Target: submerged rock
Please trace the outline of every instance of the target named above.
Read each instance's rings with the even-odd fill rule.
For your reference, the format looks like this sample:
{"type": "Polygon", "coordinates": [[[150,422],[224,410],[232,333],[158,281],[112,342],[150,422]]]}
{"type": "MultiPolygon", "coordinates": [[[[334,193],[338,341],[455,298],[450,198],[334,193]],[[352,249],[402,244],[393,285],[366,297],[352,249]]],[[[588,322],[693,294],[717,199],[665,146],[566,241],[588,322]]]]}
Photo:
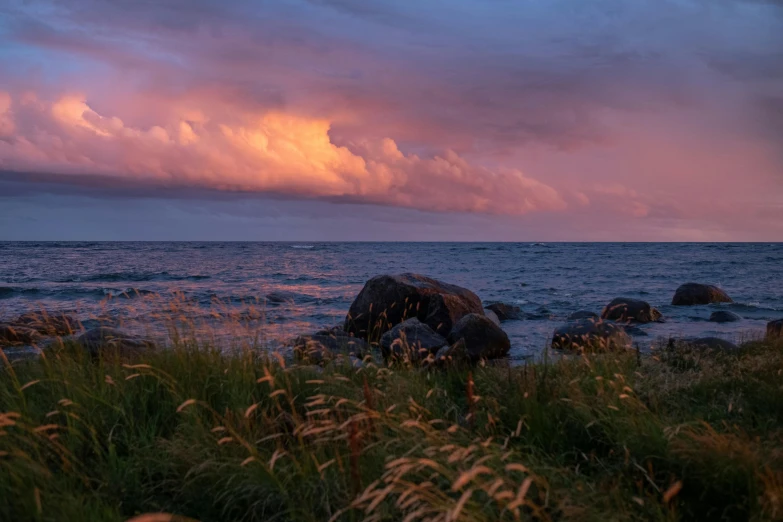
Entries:
{"type": "Polygon", "coordinates": [[[77,338],[76,342],[83,347],[94,357],[107,352],[118,353],[121,355],[136,355],[155,347],[154,342],[136,335],[116,329],[108,327],[98,327],[87,331],[77,338]]]}
{"type": "Polygon", "coordinates": [[[524,314],[519,306],[498,302],[496,303],[492,303],[485,308],[495,313],[497,317],[500,321],[517,320],[524,318],[524,314]]]}
{"type": "Polygon", "coordinates": [[[266,302],[272,304],[294,304],[296,300],[302,298],[301,295],[293,292],[285,291],[275,291],[266,295],[265,298],[266,302]]]}
{"type": "Polygon", "coordinates": [[[41,341],[41,336],[36,330],[22,326],[4,324],[0,324],[0,347],[25,346],[36,344],[41,341]]]}
{"type": "Polygon", "coordinates": [[[506,333],[497,325],[484,315],[474,314],[468,314],[461,318],[454,326],[448,337],[449,344],[454,345],[459,342],[464,343],[464,350],[472,363],[482,359],[491,359],[505,356],[510,350],[510,341],[506,333]]]}
{"type": "Polygon", "coordinates": [[[446,339],[427,325],[415,318],[411,318],[395,326],[383,335],[380,342],[382,354],[385,359],[401,359],[416,362],[427,357],[431,354],[435,354],[442,347],[448,344],[446,339]]]}
{"type": "Polygon", "coordinates": [[[594,319],[596,320],[600,318],[600,315],[592,311],[580,310],[569,315],[567,319],[571,321],[581,319],[594,319]]]}
{"type": "Polygon", "coordinates": [[[630,298],[615,298],[605,307],[601,315],[601,319],[612,320],[622,322],[630,322],[647,323],[662,320],[662,314],[648,303],[641,300],[630,298]]]}
{"type": "Polygon", "coordinates": [[[734,322],[742,320],[742,317],[730,311],[722,310],[720,311],[716,311],[711,314],[709,320],[711,322],[723,323],[730,322],[734,322]]]}
{"type": "Polygon", "coordinates": [[[685,306],[727,302],[728,303],[734,302],[723,290],[715,286],[696,283],[687,283],[680,286],[676,291],[672,301],[672,305],[685,306]]]}
{"type": "Polygon", "coordinates": [[[631,345],[631,339],[622,326],[599,319],[586,318],[577,320],[559,327],[554,331],[552,341],[552,348],[588,353],[597,352],[607,352],[628,349],[631,345]]]}
{"type": "Polygon", "coordinates": [[[417,274],[407,273],[396,275],[382,275],[374,277],[367,282],[352,304],[345,322],[345,330],[359,337],[371,339],[377,339],[394,326],[414,316],[440,334],[447,335],[457,321],[466,315],[473,313],[483,316],[483,308],[480,300],[476,294],[464,288],[417,274]]]}
{"type": "Polygon", "coordinates": [[[766,335],[768,339],[774,339],[783,338],[783,319],[779,319],[768,323],[766,329],[766,335]]]}

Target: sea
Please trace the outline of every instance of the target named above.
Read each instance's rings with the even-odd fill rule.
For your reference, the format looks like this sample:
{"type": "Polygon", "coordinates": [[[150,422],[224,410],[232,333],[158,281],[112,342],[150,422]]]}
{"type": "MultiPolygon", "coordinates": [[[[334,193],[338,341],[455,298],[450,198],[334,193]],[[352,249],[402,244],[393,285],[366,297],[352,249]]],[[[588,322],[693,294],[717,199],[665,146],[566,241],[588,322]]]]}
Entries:
{"type": "Polygon", "coordinates": [[[551,340],[553,330],[578,309],[598,312],[616,296],[645,299],[663,313],[666,322],[640,325],[633,339],[644,351],[663,338],[714,336],[737,342],[761,336],[768,321],[783,318],[783,243],[428,243],[380,242],[376,243],[198,242],[0,242],[0,323],[31,310],[72,313],[86,328],[109,324],[165,343],[194,337],[228,349],[247,346],[257,349],[284,350],[294,336],[342,323],[350,305],[366,281],[374,275],[415,272],[471,289],[487,304],[498,301],[518,305],[533,318],[502,323],[512,343],[510,359],[519,361],[540,356],[551,340]],[[687,281],[718,285],[734,299],[735,303],[685,307],[670,306],[676,288],[687,281]],[[720,324],[708,321],[714,310],[731,310],[742,317],[742,321],[720,324]]]}

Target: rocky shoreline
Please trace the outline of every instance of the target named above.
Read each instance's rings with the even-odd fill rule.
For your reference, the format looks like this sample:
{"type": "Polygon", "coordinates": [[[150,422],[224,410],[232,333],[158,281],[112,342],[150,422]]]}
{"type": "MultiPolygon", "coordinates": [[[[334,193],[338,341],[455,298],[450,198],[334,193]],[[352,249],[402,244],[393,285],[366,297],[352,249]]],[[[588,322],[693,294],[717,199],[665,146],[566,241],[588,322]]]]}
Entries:
{"type": "MultiPolygon", "coordinates": [[[[320,365],[339,357],[351,357],[358,365],[366,356],[378,357],[387,363],[399,362],[424,366],[439,365],[456,362],[469,363],[506,357],[512,346],[501,325],[505,322],[535,319],[539,314],[526,313],[514,304],[497,302],[484,306],[480,298],[468,289],[418,274],[405,273],[394,275],[379,275],[368,280],[351,305],[343,324],[296,337],[288,344],[297,360],[320,365]]],[[[631,335],[641,333],[635,325],[667,321],[662,313],[648,303],[638,299],[619,297],[609,302],[600,313],[580,309],[570,314],[565,323],[555,328],[551,340],[551,348],[567,353],[608,352],[633,348],[631,335]]],[[[66,314],[48,314],[44,311],[24,314],[6,323],[0,323],[0,348],[27,346],[44,346],[59,339],[72,339],[95,357],[108,349],[127,355],[155,347],[155,342],[122,330],[103,326],[85,330],[75,318],[66,314]]],[[[723,290],[711,285],[687,282],[675,290],[671,304],[675,306],[687,306],[734,302],[723,290]]],[[[716,350],[732,350],[738,348],[735,344],[715,337],[669,339],[669,346],[683,346],[716,350]]],[[[771,339],[783,337],[783,318],[767,323],[766,336],[771,339]]],[[[742,318],[730,311],[715,311],[709,321],[720,323],[734,322],[742,318]]]]}

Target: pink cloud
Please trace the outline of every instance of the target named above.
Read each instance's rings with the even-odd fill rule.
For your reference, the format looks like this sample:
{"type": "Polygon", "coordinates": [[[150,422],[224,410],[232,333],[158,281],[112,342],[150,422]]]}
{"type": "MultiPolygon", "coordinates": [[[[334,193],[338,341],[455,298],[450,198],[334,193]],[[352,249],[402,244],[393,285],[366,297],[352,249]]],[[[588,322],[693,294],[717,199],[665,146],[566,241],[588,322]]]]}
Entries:
{"type": "Polygon", "coordinates": [[[402,152],[393,139],[365,140],[338,147],[330,139],[330,121],[278,111],[234,114],[225,119],[211,117],[206,102],[203,107],[176,108],[155,124],[144,128],[126,124],[120,117],[95,111],[82,95],[64,95],[49,103],[29,94],[13,99],[6,93],[0,94],[0,127],[7,136],[0,144],[0,169],[97,174],[236,191],[271,192],[307,197],[326,197],[436,211],[518,215],[531,212],[564,210],[567,205],[558,191],[516,169],[491,169],[471,163],[451,150],[427,157],[402,152]]]}

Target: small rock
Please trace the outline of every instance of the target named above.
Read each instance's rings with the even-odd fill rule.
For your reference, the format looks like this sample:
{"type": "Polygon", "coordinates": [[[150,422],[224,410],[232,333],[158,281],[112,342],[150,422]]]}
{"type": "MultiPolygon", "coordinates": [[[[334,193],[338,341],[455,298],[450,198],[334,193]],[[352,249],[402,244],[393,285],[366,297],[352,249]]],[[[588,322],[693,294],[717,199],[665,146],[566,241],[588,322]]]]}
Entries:
{"type": "Polygon", "coordinates": [[[20,326],[32,329],[43,335],[54,335],[58,336],[71,335],[80,328],[77,320],[70,315],[57,313],[53,314],[49,314],[45,312],[32,312],[26,313],[11,321],[12,326],[20,326]]]}
{"type": "Polygon", "coordinates": [[[737,345],[723,339],[715,337],[703,337],[701,338],[697,338],[683,339],[677,342],[680,346],[684,346],[692,349],[718,351],[733,351],[738,349],[737,345]]]}
{"type": "Polygon", "coordinates": [[[599,314],[591,311],[581,310],[570,314],[567,319],[571,321],[581,319],[596,319],[596,320],[600,318],[599,314]]]}
{"type": "Polygon", "coordinates": [[[94,358],[107,351],[116,352],[122,355],[137,355],[148,349],[156,347],[153,342],[138,336],[116,329],[108,327],[98,327],[87,331],[77,338],[76,342],[86,349],[94,358]]]}
{"type": "Polygon", "coordinates": [[[487,306],[485,310],[491,310],[497,317],[501,321],[524,319],[524,315],[520,307],[515,305],[499,302],[497,303],[493,303],[487,306]]]}
{"type": "Polygon", "coordinates": [[[630,298],[614,298],[604,309],[601,315],[601,319],[623,322],[631,322],[646,323],[658,321],[662,318],[662,314],[648,303],[644,301],[630,298]]]}
{"type": "Polygon", "coordinates": [[[366,353],[370,352],[370,347],[364,340],[349,336],[321,335],[304,335],[296,338],[293,343],[293,350],[296,357],[302,360],[316,364],[322,364],[334,359],[340,355],[354,355],[360,358],[366,353]]]}
{"type": "Polygon", "coordinates": [[[628,349],[631,345],[631,339],[622,326],[613,323],[592,319],[580,319],[557,328],[554,332],[552,342],[552,348],[576,351],[580,353],[607,352],[628,349]]]}
{"type": "Polygon", "coordinates": [[[27,346],[36,344],[41,341],[41,336],[36,330],[22,326],[4,324],[0,324],[0,346],[4,346],[8,347],[13,346],[27,346]]]}
{"type": "Polygon", "coordinates": [[[734,301],[722,290],[715,286],[696,283],[687,283],[680,286],[676,291],[672,301],[672,305],[682,306],[699,305],[725,302],[730,303],[734,301]]]}
{"type": "Polygon", "coordinates": [[[779,319],[768,323],[766,329],[766,335],[768,339],[774,339],[783,338],[783,319],[779,319]]]}
{"type": "Polygon", "coordinates": [[[485,310],[484,308],[484,315],[488,318],[494,323],[499,326],[501,322],[499,318],[495,312],[490,309],[486,308],[485,310]]]}
{"type": "Polygon", "coordinates": [[[448,342],[452,345],[462,340],[469,359],[473,362],[483,359],[491,359],[505,356],[510,350],[510,341],[506,333],[498,326],[485,316],[477,314],[468,314],[460,319],[455,325],[448,337],[448,342]]]}
{"type": "Polygon", "coordinates": [[[719,323],[734,322],[742,320],[742,317],[730,311],[722,310],[713,312],[710,316],[709,321],[719,323]]]}
{"type": "Polygon", "coordinates": [[[417,319],[411,318],[397,325],[383,335],[380,342],[383,359],[396,358],[416,362],[436,352],[443,346],[448,344],[445,338],[417,319]]]}

